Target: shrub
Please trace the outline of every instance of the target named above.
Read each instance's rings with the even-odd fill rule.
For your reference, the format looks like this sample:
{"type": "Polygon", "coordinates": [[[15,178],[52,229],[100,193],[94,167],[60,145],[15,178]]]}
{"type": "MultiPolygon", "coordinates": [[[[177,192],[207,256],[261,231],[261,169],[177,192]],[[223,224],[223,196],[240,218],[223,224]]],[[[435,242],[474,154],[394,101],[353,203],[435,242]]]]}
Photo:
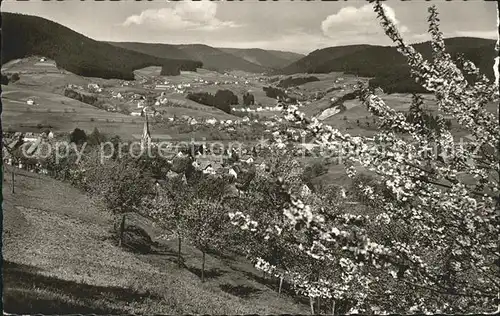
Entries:
{"type": "Polygon", "coordinates": [[[215,102],[214,101],[214,96],[207,92],[199,92],[195,93],[189,93],[186,98],[198,103],[206,105],[213,106],[215,102]]]}
{"type": "Polygon", "coordinates": [[[1,75],[1,84],[4,85],[8,85],[9,81],[9,79],[6,75],[2,74],[1,75]]]}
{"type": "Polygon", "coordinates": [[[245,106],[254,105],[255,102],[254,95],[247,92],[243,96],[243,103],[245,106]]]}
{"type": "Polygon", "coordinates": [[[92,133],[87,137],[87,141],[89,145],[97,145],[101,143],[106,141],[106,137],[100,133],[96,126],[92,133]]]}
{"type": "Polygon", "coordinates": [[[271,87],[263,87],[263,91],[265,91],[266,95],[267,96],[271,98],[277,99],[286,100],[291,103],[295,103],[297,100],[296,98],[290,97],[282,90],[277,88],[271,87]]]}
{"type": "Polygon", "coordinates": [[[263,87],[263,90],[266,94],[266,96],[271,98],[278,99],[278,97],[284,99],[286,99],[287,95],[286,94],[283,90],[271,87],[263,87]]]}
{"type": "Polygon", "coordinates": [[[81,91],[77,91],[68,87],[64,89],[64,96],[74,99],[87,104],[94,105],[98,103],[98,100],[96,96],[92,94],[85,92],[81,91]]]}
{"type": "Polygon", "coordinates": [[[319,81],[321,80],[314,76],[310,76],[306,77],[301,77],[295,78],[289,77],[280,81],[277,85],[279,87],[287,88],[289,87],[301,85],[310,82],[319,81]]]}
{"type": "Polygon", "coordinates": [[[152,221],[137,213],[131,212],[127,212],[118,217],[115,223],[114,228],[119,240],[119,244],[137,252],[144,253],[150,252],[151,248],[154,244],[152,237],[154,237],[154,230],[152,221]]]}
{"type": "Polygon", "coordinates": [[[73,132],[72,131],[69,137],[70,143],[74,143],[78,145],[82,144],[87,141],[87,136],[85,132],[82,130],[78,128],[75,128],[73,132]]]}
{"type": "Polygon", "coordinates": [[[234,104],[238,104],[238,99],[236,95],[229,90],[218,90],[215,95],[215,96],[207,92],[189,93],[186,98],[198,103],[206,105],[215,107],[227,113],[231,113],[231,109],[230,105],[234,104]]]}
{"type": "Polygon", "coordinates": [[[324,174],[328,172],[328,168],[325,166],[323,161],[319,161],[321,162],[315,162],[304,169],[302,176],[303,181],[308,184],[310,184],[313,179],[324,174]]]}
{"type": "Polygon", "coordinates": [[[11,76],[10,81],[14,83],[15,82],[20,80],[20,77],[18,73],[13,73],[11,76]]]}
{"type": "Polygon", "coordinates": [[[233,105],[238,104],[238,97],[233,93],[229,90],[218,90],[216,93],[214,98],[215,106],[216,107],[223,111],[227,113],[231,113],[231,107],[229,106],[233,105]]]}

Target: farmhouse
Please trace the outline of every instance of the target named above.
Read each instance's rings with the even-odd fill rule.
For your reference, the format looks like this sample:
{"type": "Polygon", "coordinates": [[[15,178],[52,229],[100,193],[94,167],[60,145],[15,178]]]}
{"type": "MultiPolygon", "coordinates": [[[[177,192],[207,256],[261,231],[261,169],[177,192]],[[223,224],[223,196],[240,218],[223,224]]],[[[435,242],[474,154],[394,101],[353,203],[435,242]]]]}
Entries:
{"type": "MultiPolygon", "coordinates": [[[[35,139],[26,151],[26,154],[30,155],[30,156],[34,154],[37,149],[40,145],[42,141],[41,137],[36,137],[35,139]]],[[[25,142],[29,142],[27,141],[25,140],[25,142]]]]}
{"type": "Polygon", "coordinates": [[[307,184],[304,184],[301,189],[301,193],[300,193],[302,197],[305,197],[311,194],[312,191],[311,190],[307,184]]]}
{"type": "Polygon", "coordinates": [[[135,93],[134,95],[133,93],[132,99],[135,100],[145,100],[145,97],[143,95],[135,93]]]}
{"type": "Polygon", "coordinates": [[[228,174],[229,172],[229,175],[235,178],[237,178],[237,172],[232,168],[230,168],[228,174]]]}
{"type": "Polygon", "coordinates": [[[34,105],[35,104],[34,100],[30,98],[30,99],[27,100],[27,104],[30,105],[34,105]]]}
{"type": "Polygon", "coordinates": [[[101,89],[99,85],[94,83],[91,83],[87,85],[88,90],[89,90],[93,92],[102,92],[102,87],[101,89]]]}
{"type": "Polygon", "coordinates": [[[378,87],[374,90],[374,93],[378,96],[380,96],[384,94],[384,92],[382,88],[378,87]]]}
{"type": "Polygon", "coordinates": [[[33,133],[26,133],[23,138],[23,141],[26,142],[35,142],[40,138],[37,136],[33,133]]]}
{"type": "Polygon", "coordinates": [[[142,111],[133,111],[129,114],[132,116],[140,116],[138,117],[142,116],[142,111]]]}
{"type": "Polygon", "coordinates": [[[155,89],[158,90],[166,90],[170,87],[168,85],[164,84],[159,84],[155,86],[155,89]]]}

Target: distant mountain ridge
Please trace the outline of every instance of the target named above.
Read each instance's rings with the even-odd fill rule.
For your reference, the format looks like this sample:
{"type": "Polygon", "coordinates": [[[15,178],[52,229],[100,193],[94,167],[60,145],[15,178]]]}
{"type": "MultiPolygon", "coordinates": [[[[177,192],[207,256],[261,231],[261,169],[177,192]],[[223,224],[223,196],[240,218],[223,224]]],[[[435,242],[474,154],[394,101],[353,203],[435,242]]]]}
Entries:
{"type": "Polygon", "coordinates": [[[296,53],[283,51],[273,50],[268,50],[257,48],[217,48],[226,52],[242,58],[248,61],[262,66],[268,68],[277,69],[282,68],[306,56],[305,55],[296,53]]]}
{"type": "MultiPolygon", "coordinates": [[[[425,92],[410,76],[405,57],[398,52],[395,47],[371,45],[355,45],[332,47],[316,50],[305,56],[296,53],[259,49],[218,48],[200,44],[187,44],[183,45],[125,42],[102,42],[91,39],[64,26],[41,17],[2,12],[2,64],[17,59],[34,55],[47,57],[54,60],[58,66],[81,76],[131,80],[135,77],[132,71],[150,66],[162,66],[162,75],[177,75],[182,70],[195,70],[202,67],[218,71],[240,70],[256,73],[281,74],[342,72],[370,78],[370,86],[380,86],[386,92],[425,92]]],[[[454,58],[459,52],[475,63],[488,77],[493,78],[493,58],[496,57],[495,40],[467,37],[445,38],[446,49],[454,58]]],[[[412,45],[427,59],[432,59],[432,50],[429,41],[412,45]]]]}
{"type": "Polygon", "coordinates": [[[151,66],[162,66],[162,74],[169,75],[179,74],[181,70],[194,70],[203,66],[201,62],[187,59],[175,59],[161,58],[117,47],[104,42],[96,41],[57,23],[40,17],[13,13],[2,12],[2,31],[1,36],[2,44],[2,64],[14,59],[22,58],[34,55],[44,56],[56,61],[57,65],[76,74],[89,77],[114,78],[130,80],[134,79],[134,70],[151,66]]]}
{"type": "Polygon", "coordinates": [[[204,68],[220,71],[231,70],[241,70],[256,73],[261,73],[270,71],[272,69],[259,65],[255,64],[244,59],[216,48],[202,44],[187,44],[183,45],[177,45],[177,47],[191,56],[196,60],[200,60],[205,64],[204,68]]]}
{"type": "Polygon", "coordinates": [[[2,13],[2,41],[9,45],[3,45],[2,52],[2,64],[11,60],[36,55],[45,56],[56,61],[58,66],[79,75],[107,78],[132,79],[134,70],[150,66],[162,66],[162,74],[169,75],[179,74],[180,70],[194,70],[201,67],[212,70],[221,71],[240,70],[256,73],[270,72],[275,69],[280,68],[304,56],[297,53],[258,49],[247,49],[217,48],[201,44],[191,44],[181,45],[129,42],[106,42],[96,41],[55,22],[40,17],[13,13],[2,13]]]}
{"type": "MultiPolygon", "coordinates": [[[[276,74],[316,73],[343,72],[360,76],[373,78],[370,82],[370,86],[380,86],[387,92],[425,92],[410,76],[409,68],[406,62],[406,58],[397,51],[396,47],[388,46],[364,45],[350,45],[348,46],[331,47],[313,51],[309,55],[277,71],[276,74]]],[[[493,78],[493,59],[495,55],[495,41],[487,39],[463,37],[445,39],[446,50],[455,58],[459,52],[475,63],[488,77],[493,78]]],[[[430,41],[412,45],[415,49],[421,53],[425,59],[432,59],[432,51],[430,41]]]]}
{"type": "Polygon", "coordinates": [[[281,68],[305,56],[297,53],[272,50],[267,50],[256,48],[247,49],[229,48],[219,48],[201,44],[174,44],[152,43],[130,42],[106,42],[112,45],[123,48],[162,58],[184,59],[186,58],[201,61],[206,69],[221,71],[234,70],[240,70],[257,73],[268,72],[272,70],[281,68]]]}
{"type": "Polygon", "coordinates": [[[186,53],[174,45],[168,44],[149,43],[131,42],[110,42],[105,42],[107,43],[119,47],[130,50],[139,52],[153,56],[161,58],[184,59],[186,58],[186,53]]]}
{"type": "Polygon", "coordinates": [[[349,45],[345,46],[330,47],[322,49],[318,49],[310,53],[306,56],[287,66],[277,71],[277,73],[290,75],[296,73],[303,73],[314,72],[318,67],[323,65],[326,63],[331,62],[338,58],[341,58],[350,54],[361,51],[374,46],[368,45],[349,45]]]}

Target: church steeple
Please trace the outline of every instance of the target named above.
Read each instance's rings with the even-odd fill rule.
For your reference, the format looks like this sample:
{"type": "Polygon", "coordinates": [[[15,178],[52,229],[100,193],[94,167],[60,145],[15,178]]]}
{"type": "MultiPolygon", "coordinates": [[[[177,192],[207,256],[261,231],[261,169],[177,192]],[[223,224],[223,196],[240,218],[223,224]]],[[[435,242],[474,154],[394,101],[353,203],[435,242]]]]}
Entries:
{"type": "Polygon", "coordinates": [[[145,116],[146,120],[144,124],[143,132],[141,140],[141,150],[143,150],[150,147],[151,143],[151,137],[149,128],[148,115],[146,109],[145,111],[146,107],[143,111],[143,112],[145,116]]]}

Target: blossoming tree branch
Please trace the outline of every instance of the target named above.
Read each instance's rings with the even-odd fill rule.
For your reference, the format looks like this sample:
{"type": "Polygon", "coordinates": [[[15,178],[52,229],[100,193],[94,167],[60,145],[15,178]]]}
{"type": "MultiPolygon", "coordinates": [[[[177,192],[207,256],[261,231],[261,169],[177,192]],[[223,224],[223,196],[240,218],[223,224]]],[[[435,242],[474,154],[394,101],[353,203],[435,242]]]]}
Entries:
{"type": "MultiPolygon", "coordinates": [[[[418,299],[406,302],[410,310],[431,311],[494,311],[498,302],[500,253],[498,248],[500,198],[499,191],[500,162],[498,152],[500,141],[499,117],[485,109],[487,104],[499,101],[498,76],[492,81],[462,55],[452,57],[446,50],[435,5],[429,8],[429,33],[432,39],[432,60],[427,60],[410,45],[405,42],[379,1],[373,1],[374,9],[386,34],[406,58],[413,78],[436,98],[438,107],[437,128],[430,129],[423,120],[422,97],[414,96],[411,108],[411,119],[403,113],[393,109],[369,89],[360,87],[359,98],[372,114],[379,118],[379,133],[373,138],[345,134],[314,119],[309,119],[292,104],[282,104],[286,109],[286,118],[323,148],[336,148],[345,164],[347,175],[354,178],[360,170],[373,175],[372,181],[357,181],[354,194],[373,210],[373,215],[340,214],[334,210],[335,206],[313,201],[298,194],[292,184],[280,178],[289,198],[284,210],[271,221],[260,220],[242,212],[230,213],[233,223],[261,235],[264,239],[279,238],[292,234],[296,237],[292,244],[298,251],[320,262],[329,262],[328,269],[337,270],[313,281],[305,276],[299,267],[276,266],[256,255],[257,267],[287,280],[310,297],[339,298],[340,290],[344,293],[355,288],[358,293],[357,306],[361,309],[373,292],[374,285],[385,272],[398,284],[413,290],[418,299]],[[456,139],[445,122],[445,117],[453,119],[461,128],[469,133],[468,141],[457,146],[456,139]],[[375,222],[382,234],[373,233],[366,225],[367,221],[375,222]],[[299,237],[312,236],[309,240],[299,237]]],[[[284,150],[288,138],[285,133],[276,133],[277,150],[284,150]]]]}

